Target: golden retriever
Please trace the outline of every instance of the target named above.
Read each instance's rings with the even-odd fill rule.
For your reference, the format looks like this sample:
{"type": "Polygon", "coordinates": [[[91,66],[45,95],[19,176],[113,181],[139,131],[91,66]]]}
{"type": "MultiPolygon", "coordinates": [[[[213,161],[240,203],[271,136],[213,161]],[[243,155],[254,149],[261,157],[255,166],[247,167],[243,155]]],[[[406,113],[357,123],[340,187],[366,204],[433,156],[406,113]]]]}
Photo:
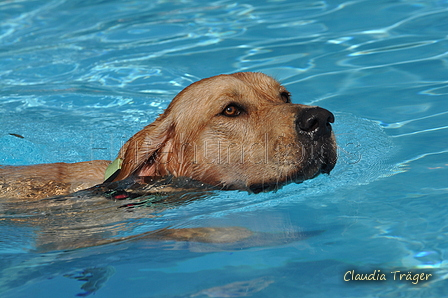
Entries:
{"type": "Polygon", "coordinates": [[[329,173],[335,165],[337,157],[335,139],[331,125],[334,121],[334,114],[323,108],[291,103],[290,93],[276,79],[261,73],[241,72],[228,75],[220,75],[198,81],[187,87],[176,96],[163,114],[128,140],[118,153],[118,158],[110,165],[110,161],[100,160],[70,164],[66,163],[45,164],[19,167],[9,166],[0,167],[0,198],[32,200],[74,192],[105,182],[118,181],[127,178],[139,180],[145,177],[185,177],[223,189],[244,190],[255,193],[277,189],[290,182],[300,182],[314,177],[320,173],[329,173]]]}

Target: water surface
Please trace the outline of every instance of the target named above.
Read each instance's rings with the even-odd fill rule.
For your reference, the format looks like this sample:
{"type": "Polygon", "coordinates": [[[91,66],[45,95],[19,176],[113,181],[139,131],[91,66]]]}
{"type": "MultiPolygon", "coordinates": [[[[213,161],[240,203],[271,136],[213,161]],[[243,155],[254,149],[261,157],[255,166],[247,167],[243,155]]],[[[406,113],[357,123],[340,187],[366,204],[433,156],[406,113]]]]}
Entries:
{"type": "MultiPolygon", "coordinates": [[[[447,297],[447,221],[446,204],[448,188],[448,80],[447,61],[448,1],[243,1],[3,1],[0,7],[0,165],[21,165],[52,162],[75,162],[93,159],[113,159],[124,142],[163,111],[178,92],[196,80],[218,74],[242,71],[262,71],[279,79],[292,94],[294,103],[319,105],[334,112],[337,120],[334,126],[339,146],[339,162],[333,172],[299,185],[288,185],[278,192],[252,195],[241,192],[218,192],[209,197],[162,211],[153,216],[143,211],[137,215],[108,205],[100,207],[113,212],[109,222],[89,225],[84,222],[65,229],[55,220],[53,227],[70,239],[82,228],[85,233],[100,232],[108,238],[136,235],[164,227],[239,226],[261,233],[270,233],[289,239],[298,233],[318,231],[310,237],[249,247],[220,249],[202,244],[142,240],[122,241],[79,249],[36,251],[37,239],[46,232],[28,223],[34,219],[48,218],[47,214],[27,212],[13,213],[3,204],[0,208],[0,290],[3,297],[72,297],[94,293],[96,297],[295,297],[356,297],[380,296],[385,297],[447,297]],[[344,274],[351,270],[367,273],[380,270],[387,274],[387,282],[343,281],[344,274]],[[391,271],[430,272],[434,276],[427,282],[414,285],[409,281],[394,280],[391,271]]],[[[108,213],[92,213],[92,222],[108,213]]]]}

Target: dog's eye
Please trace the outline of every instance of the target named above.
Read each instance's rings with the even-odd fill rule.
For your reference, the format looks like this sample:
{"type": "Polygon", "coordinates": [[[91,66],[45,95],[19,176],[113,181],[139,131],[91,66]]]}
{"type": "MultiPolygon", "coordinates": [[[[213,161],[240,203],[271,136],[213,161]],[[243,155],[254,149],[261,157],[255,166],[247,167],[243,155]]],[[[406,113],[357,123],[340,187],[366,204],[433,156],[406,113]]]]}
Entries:
{"type": "Polygon", "coordinates": [[[284,91],[280,93],[281,97],[286,103],[290,103],[290,93],[288,91],[284,91]]]}
{"type": "Polygon", "coordinates": [[[223,110],[222,115],[229,117],[235,117],[240,115],[241,113],[241,109],[237,106],[233,104],[229,104],[231,105],[225,106],[227,107],[223,110]]]}

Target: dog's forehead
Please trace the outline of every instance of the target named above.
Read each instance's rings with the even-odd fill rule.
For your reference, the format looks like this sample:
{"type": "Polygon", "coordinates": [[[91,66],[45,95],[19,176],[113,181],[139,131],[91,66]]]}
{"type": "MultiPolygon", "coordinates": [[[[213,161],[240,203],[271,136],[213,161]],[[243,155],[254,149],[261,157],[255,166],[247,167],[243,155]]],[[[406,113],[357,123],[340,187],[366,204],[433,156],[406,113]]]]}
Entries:
{"type": "Polygon", "coordinates": [[[250,97],[255,100],[257,98],[270,101],[277,101],[281,92],[286,91],[286,89],[275,79],[262,73],[243,72],[227,75],[222,75],[206,79],[210,90],[214,90],[216,96],[225,95],[229,95],[235,97],[250,97]]]}
{"type": "Polygon", "coordinates": [[[278,98],[279,93],[286,90],[278,81],[271,77],[262,73],[240,72],[242,73],[236,73],[229,76],[237,79],[241,81],[243,87],[244,86],[243,90],[249,90],[256,93],[264,95],[267,99],[278,98]]]}
{"type": "Polygon", "coordinates": [[[189,109],[193,106],[200,107],[211,111],[219,107],[222,103],[224,99],[232,98],[236,100],[244,100],[253,103],[261,101],[266,102],[284,102],[281,98],[280,93],[286,90],[280,83],[273,78],[261,73],[241,72],[228,75],[221,75],[201,80],[192,84],[180,92],[173,101],[172,105],[181,110],[189,109]]]}

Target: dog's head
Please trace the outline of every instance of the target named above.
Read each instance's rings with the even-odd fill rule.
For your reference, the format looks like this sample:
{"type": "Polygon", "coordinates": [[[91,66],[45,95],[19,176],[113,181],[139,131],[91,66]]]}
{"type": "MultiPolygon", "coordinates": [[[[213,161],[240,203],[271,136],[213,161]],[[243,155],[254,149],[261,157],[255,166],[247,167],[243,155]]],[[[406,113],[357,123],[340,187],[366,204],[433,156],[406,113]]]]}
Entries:
{"type": "Polygon", "coordinates": [[[334,122],[333,114],[322,108],[291,103],[290,94],[282,85],[272,78],[261,73],[244,72],[227,75],[221,75],[201,80],[187,87],[176,96],[163,114],[155,121],[133,136],[121,149],[118,156],[123,162],[121,170],[115,180],[120,180],[132,176],[184,176],[225,189],[236,189],[257,192],[277,189],[283,185],[292,182],[300,182],[314,177],[320,173],[329,173],[333,168],[337,159],[335,138],[330,124],[334,122]]]}

